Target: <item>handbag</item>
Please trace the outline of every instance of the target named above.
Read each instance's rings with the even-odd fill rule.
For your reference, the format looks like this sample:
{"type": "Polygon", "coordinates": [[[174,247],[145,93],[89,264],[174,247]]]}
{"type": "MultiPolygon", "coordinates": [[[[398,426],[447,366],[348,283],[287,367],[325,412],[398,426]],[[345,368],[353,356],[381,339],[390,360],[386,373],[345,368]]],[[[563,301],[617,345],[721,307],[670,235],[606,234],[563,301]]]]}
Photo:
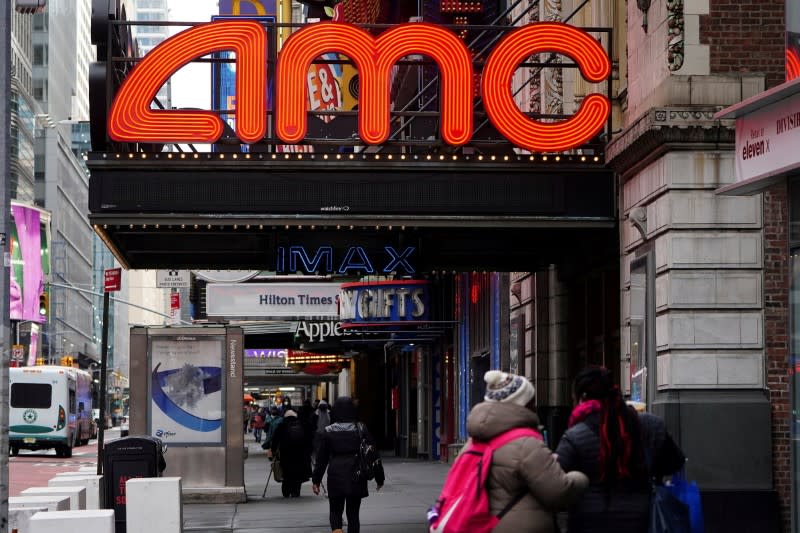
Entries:
{"type": "Polygon", "coordinates": [[[366,481],[374,479],[376,466],[380,463],[380,459],[374,446],[368,443],[362,431],[362,425],[357,422],[356,427],[359,439],[359,446],[356,458],[356,467],[355,476],[358,481],[366,481]]]}
{"type": "Polygon", "coordinates": [[[695,481],[689,481],[686,479],[685,470],[682,469],[673,475],[669,488],[674,496],[680,501],[687,506],[689,517],[691,533],[704,533],[704,522],[700,492],[698,487],[695,481]]]}
{"type": "Polygon", "coordinates": [[[280,460],[280,456],[279,452],[273,460],[272,465],[272,470],[273,478],[278,482],[283,482],[283,476],[282,465],[280,460]]]}
{"type": "MultiPolygon", "coordinates": [[[[674,487],[655,482],[651,473],[650,479],[652,490],[650,506],[650,516],[648,533],[692,533],[688,506],[677,498],[673,491],[674,487]]],[[[646,466],[652,474],[653,468],[653,451],[644,443],[644,451],[646,466]]]]}
{"type": "Polygon", "coordinates": [[[670,486],[658,485],[654,485],[651,501],[649,533],[691,533],[691,526],[689,518],[689,508],[674,495],[670,486]]]}

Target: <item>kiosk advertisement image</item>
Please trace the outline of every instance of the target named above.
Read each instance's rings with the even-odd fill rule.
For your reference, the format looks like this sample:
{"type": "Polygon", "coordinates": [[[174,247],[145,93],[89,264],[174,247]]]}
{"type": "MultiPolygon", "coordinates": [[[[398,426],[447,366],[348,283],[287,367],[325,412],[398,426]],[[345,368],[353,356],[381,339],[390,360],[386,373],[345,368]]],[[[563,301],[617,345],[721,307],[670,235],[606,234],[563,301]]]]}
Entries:
{"type": "Polygon", "coordinates": [[[167,444],[196,445],[220,445],[223,441],[223,405],[222,364],[224,349],[224,337],[209,337],[177,336],[150,339],[150,410],[149,433],[167,444]]]}

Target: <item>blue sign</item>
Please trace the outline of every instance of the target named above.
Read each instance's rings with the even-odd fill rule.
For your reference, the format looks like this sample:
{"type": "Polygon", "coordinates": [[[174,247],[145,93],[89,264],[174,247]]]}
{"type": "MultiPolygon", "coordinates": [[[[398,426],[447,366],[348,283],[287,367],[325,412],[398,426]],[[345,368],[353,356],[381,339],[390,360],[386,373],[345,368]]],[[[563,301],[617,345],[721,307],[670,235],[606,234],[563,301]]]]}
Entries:
{"type": "Polygon", "coordinates": [[[429,298],[427,281],[417,280],[400,280],[394,281],[347,283],[341,286],[340,299],[340,318],[342,322],[357,323],[371,323],[378,322],[387,323],[410,322],[418,322],[427,320],[429,312],[429,298]]]}
{"type": "Polygon", "coordinates": [[[411,255],[416,251],[416,247],[406,247],[401,253],[389,245],[384,248],[384,252],[377,257],[370,257],[369,253],[361,246],[352,246],[347,248],[340,261],[335,262],[333,246],[322,246],[316,249],[312,256],[304,246],[292,246],[286,247],[280,246],[277,251],[277,258],[276,273],[292,273],[296,272],[329,274],[333,273],[346,274],[352,273],[375,274],[376,270],[372,260],[380,260],[381,273],[402,272],[413,275],[416,271],[409,261],[411,255]]]}

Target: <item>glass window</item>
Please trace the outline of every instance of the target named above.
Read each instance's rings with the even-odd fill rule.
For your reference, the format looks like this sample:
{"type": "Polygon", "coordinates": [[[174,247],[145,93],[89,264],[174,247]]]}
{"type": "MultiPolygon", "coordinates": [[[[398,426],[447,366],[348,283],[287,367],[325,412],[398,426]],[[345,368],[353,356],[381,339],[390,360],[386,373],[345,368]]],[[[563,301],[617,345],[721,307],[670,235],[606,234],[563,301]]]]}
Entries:
{"type": "Polygon", "coordinates": [[[11,407],[16,408],[26,408],[43,409],[50,408],[51,404],[52,387],[48,384],[28,383],[13,383],[11,386],[11,407]]]}
{"type": "Polygon", "coordinates": [[[33,50],[33,64],[39,66],[47,66],[47,46],[43,44],[35,44],[33,50]]]}

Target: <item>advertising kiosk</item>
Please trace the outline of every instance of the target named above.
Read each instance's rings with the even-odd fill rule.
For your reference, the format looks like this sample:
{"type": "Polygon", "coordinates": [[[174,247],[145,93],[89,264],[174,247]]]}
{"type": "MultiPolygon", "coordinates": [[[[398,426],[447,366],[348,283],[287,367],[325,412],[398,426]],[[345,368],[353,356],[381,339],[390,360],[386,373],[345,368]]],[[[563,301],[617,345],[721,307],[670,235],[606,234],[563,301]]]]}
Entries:
{"type": "Polygon", "coordinates": [[[189,502],[239,503],[247,501],[244,487],[242,415],[241,405],[242,381],[243,333],[241,329],[222,326],[191,326],[187,327],[135,327],[131,329],[130,354],[130,435],[145,435],[159,438],[167,447],[165,476],[182,478],[183,500],[189,502]]]}

